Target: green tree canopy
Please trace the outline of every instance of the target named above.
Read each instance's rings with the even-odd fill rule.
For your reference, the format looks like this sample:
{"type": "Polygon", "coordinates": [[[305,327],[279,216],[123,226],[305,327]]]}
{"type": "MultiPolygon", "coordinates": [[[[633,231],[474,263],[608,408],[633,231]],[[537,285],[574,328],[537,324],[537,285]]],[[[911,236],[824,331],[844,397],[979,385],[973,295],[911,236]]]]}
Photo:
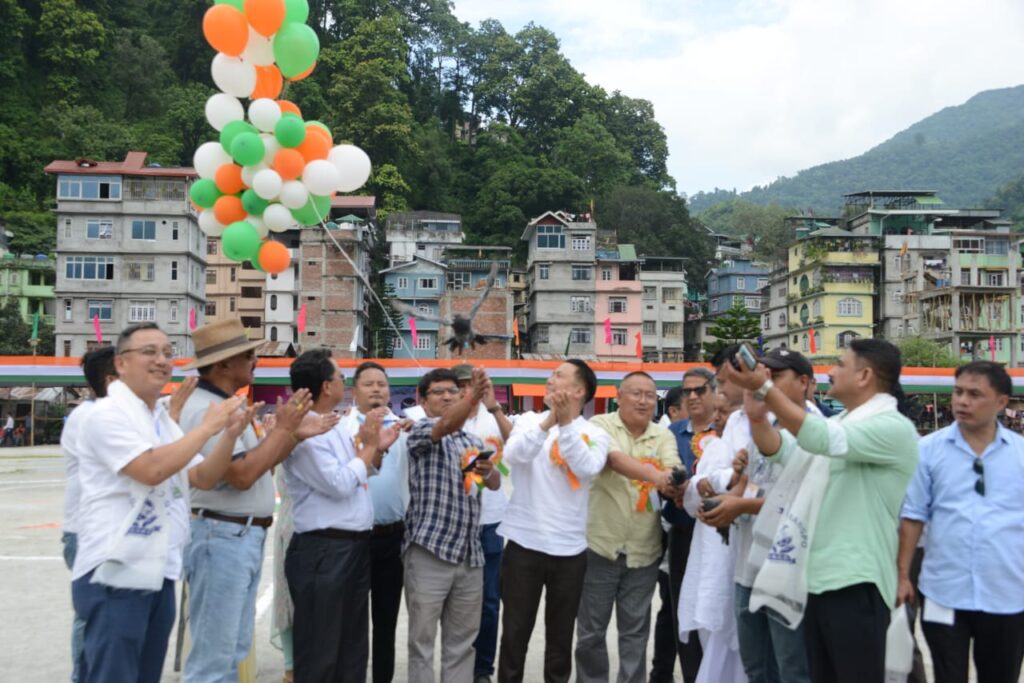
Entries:
{"type": "Polygon", "coordinates": [[[732,306],[722,314],[716,318],[708,331],[709,336],[714,336],[714,341],[703,343],[705,359],[709,360],[728,345],[743,342],[750,342],[755,343],[761,334],[760,317],[746,308],[742,298],[734,298],[732,306]]]}

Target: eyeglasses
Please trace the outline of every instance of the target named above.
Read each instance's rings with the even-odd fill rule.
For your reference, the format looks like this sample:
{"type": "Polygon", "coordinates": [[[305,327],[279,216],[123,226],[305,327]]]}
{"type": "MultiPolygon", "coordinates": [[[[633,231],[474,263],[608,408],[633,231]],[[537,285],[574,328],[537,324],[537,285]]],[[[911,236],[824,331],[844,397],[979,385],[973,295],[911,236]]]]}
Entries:
{"type": "Polygon", "coordinates": [[[698,397],[702,397],[709,389],[708,382],[700,386],[688,388],[684,387],[681,389],[683,397],[688,397],[692,394],[698,397]]]}
{"type": "Polygon", "coordinates": [[[118,352],[118,356],[134,352],[139,353],[144,356],[151,359],[155,359],[160,356],[169,360],[174,360],[176,356],[175,350],[171,347],[163,347],[162,349],[155,346],[147,346],[143,347],[124,349],[118,352]]]}
{"type": "Polygon", "coordinates": [[[980,495],[984,496],[985,492],[984,469],[983,464],[980,458],[976,458],[973,463],[973,471],[979,475],[974,487],[975,491],[980,495]]]}
{"type": "Polygon", "coordinates": [[[658,397],[656,392],[645,392],[641,390],[637,390],[639,391],[625,392],[625,395],[630,397],[635,400],[641,400],[645,399],[649,401],[656,401],[658,397]]]}
{"type": "Polygon", "coordinates": [[[458,395],[462,390],[457,387],[450,387],[448,388],[437,388],[428,390],[428,394],[437,396],[450,395],[458,395]]]}

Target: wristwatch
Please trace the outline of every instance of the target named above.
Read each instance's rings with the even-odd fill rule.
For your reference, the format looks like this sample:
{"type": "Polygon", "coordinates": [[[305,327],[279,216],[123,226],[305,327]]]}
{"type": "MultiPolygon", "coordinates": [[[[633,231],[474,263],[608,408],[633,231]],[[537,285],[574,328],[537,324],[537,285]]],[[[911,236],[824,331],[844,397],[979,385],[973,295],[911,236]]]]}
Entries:
{"type": "Polygon", "coordinates": [[[502,407],[500,403],[499,403],[494,406],[495,407],[490,408],[487,408],[487,411],[492,414],[502,411],[502,407]]]}
{"type": "Polygon", "coordinates": [[[762,386],[753,393],[753,398],[759,401],[764,401],[768,393],[774,386],[774,384],[771,379],[767,379],[762,386]]]}

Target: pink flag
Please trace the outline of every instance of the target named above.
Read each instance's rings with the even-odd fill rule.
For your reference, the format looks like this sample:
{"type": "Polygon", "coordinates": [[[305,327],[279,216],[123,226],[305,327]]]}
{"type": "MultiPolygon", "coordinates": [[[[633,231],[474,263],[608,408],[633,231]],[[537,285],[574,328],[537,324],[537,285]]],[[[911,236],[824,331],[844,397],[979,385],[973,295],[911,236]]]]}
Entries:
{"type": "Polygon", "coordinates": [[[604,327],[605,343],[611,346],[612,342],[612,338],[611,323],[610,318],[606,318],[603,322],[604,327]]]}
{"type": "Polygon", "coordinates": [[[102,343],[102,336],[100,323],[98,314],[94,314],[93,321],[93,325],[97,343],[102,343]]]}
{"type": "Polygon", "coordinates": [[[410,316],[408,320],[409,322],[409,327],[411,334],[412,343],[414,348],[418,347],[418,335],[416,323],[416,319],[414,317],[410,316]]]}
{"type": "Polygon", "coordinates": [[[996,362],[996,346],[995,339],[994,335],[990,335],[989,342],[990,353],[991,357],[991,361],[996,362]]]}
{"type": "Polygon", "coordinates": [[[190,307],[189,316],[189,327],[190,331],[194,331],[197,326],[197,315],[195,307],[190,307]]]}
{"type": "Polygon", "coordinates": [[[635,354],[637,358],[643,360],[642,332],[637,332],[635,336],[636,342],[635,350],[635,354]]]}
{"type": "Polygon", "coordinates": [[[297,327],[299,334],[305,332],[306,326],[306,316],[307,308],[306,304],[302,304],[299,311],[297,319],[297,327]]]}

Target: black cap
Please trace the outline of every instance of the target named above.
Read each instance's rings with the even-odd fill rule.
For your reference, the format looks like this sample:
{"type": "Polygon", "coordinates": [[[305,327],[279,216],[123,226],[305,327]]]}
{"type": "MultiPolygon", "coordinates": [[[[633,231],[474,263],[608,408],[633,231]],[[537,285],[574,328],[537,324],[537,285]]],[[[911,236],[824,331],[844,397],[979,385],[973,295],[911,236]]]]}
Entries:
{"type": "Polygon", "coordinates": [[[813,380],[815,379],[813,367],[806,357],[801,354],[801,353],[784,348],[778,348],[770,351],[762,356],[759,361],[768,368],[774,370],[779,370],[792,369],[799,375],[803,375],[813,380]]]}

